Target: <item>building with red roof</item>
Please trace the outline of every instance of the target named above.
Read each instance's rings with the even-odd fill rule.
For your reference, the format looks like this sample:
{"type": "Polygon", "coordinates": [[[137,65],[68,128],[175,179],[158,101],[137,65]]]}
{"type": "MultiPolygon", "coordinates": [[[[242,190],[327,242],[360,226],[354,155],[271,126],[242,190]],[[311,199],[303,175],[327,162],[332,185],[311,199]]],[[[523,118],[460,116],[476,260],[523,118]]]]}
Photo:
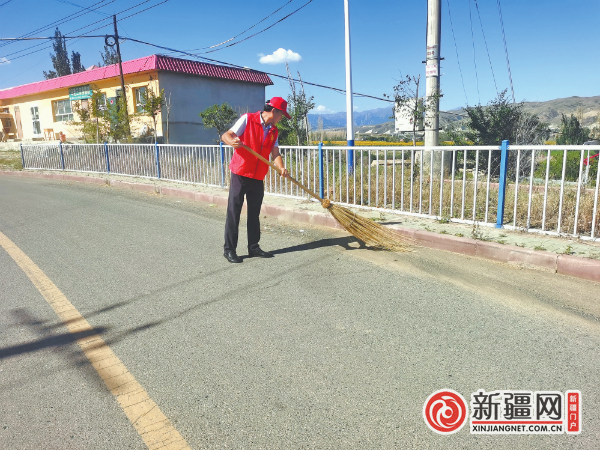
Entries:
{"type": "MultiPolygon", "coordinates": [[[[152,55],[122,63],[128,111],[132,115],[139,111],[149,89],[157,93],[163,90],[171,105],[168,116],[168,128],[166,106],[157,119],[157,133],[159,141],[175,144],[211,144],[218,138],[216,130],[204,128],[199,113],[210,106],[226,102],[239,113],[261,109],[265,101],[265,86],[273,84],[268,75],[257,71],[211,64],[159,55],[152,55]]],[[[61,133],[70,141],[80,139],[80,128],[73,122],[80,121],[73,109],[76,100],[84,107],[97,87],[104,95],[102,101],[114,103],[121,90],[119,68],[117,64],[98,68],[93,66],[84,72],[0,90],[0,116],[5,136],[11,139],[26,141],[58,139],[61,133]]],[[[142,117],[132,123],[132,133],[134,137],[151,132],[154,123],[149,117],[142,117]]]]}

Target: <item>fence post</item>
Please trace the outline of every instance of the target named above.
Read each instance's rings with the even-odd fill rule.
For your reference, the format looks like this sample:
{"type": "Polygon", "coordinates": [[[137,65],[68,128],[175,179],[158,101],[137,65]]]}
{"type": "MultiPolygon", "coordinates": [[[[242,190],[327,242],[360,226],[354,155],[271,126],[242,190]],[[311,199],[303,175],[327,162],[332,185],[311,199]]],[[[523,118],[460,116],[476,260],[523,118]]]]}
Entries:
{"type": "Polygon", "coordinates": [[[26,169],[25,168],[24,153],[22,144],[18,144],[20,145],[21,154],[22,158],[22,169],[26,169]]]}
{"type": "Polygon", "coordinates": [[[497,219],[496,228],[503,228],[503,220],[505,205],[505,199],[506,185],[507,173],[508,159],[509,141],[503,139],[501,147],[501,155],[500,170],[499,187],[498,200],[497,219]]]}
{"type": "Polygon", "coordinates": [[[220,158],[221,178],[221,187],[224,188],[225,186],[225,173],[224,169],[225,161],[224,151],[223,142],[219,142],[220,148],[220,158]]]}
{"type": "Polygon", "coordinates": [[[63,172],[65,170],[64,157],[63,153],[62,142],[59,141],[59,145],[61,160],[62,168],[63,172]]]}
{"type": "Polygon", "coordinates": [[[319,156],[319,185],[320,187],[319,194],[322,199],[324,198],[324,179],[323,152],[323,147],[322,149],[323,143],[319,142],[318,146],[319,156]]]}
{"type": "Polygon", "coordinates": [[[106,159],[107,172],[109,175],[110,171],[110,167],[109,158],[108,147],[106,142],[104,142],[105,157],[106,159]]]}
{"type": "Polygon", "coordinates": [[[160,161],[159,156],[159,148],[157,143],[155,140],[155,148],[156,160],[157,174],[157,178],[160,179],[161,177],[160,161]]]}

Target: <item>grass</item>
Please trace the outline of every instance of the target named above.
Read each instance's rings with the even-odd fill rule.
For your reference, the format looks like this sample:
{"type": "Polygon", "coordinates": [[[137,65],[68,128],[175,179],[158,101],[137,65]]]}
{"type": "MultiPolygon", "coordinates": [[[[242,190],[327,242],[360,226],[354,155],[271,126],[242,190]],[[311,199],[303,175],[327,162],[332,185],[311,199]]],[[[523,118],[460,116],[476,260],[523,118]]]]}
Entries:
{"type": "Polygon", "coordinates": [[[22,164],[21,153],[18,151],[6,151],[0,150],[0,169],[22,170],[22,164]]]}
{"type": "MultiPolygon", "coordinates": [[[[410,152],[404,152],[405,164],[400,164],[401,153],[396,151],[396,164],[383,165],[384,160],[393,161],[392,151],[355,151],[356,163],[354,173],[347,174],[345,153],[330,150],[328,154],[329,166],[325,166],[325,196],[336,202],[362,205],[437,216],[440,223],[446,223],[453,219],[473,220],[477,222],[495,223],[499,195],[497,179],[490,179],[489,196],[486,174],[480,174],[476,184],[471,172],[463,179],[462,173],[456,172],[453,183],[451,174],[445,174],[443,187],[438,173],[431,181],[427,168],[422,175],[419,166],[415,162],[411,188],[410,165],[410,152]],[[372,182],[368,184],[369,176],[372,182]]],[[[543,181],[535,180],[529,205],[529,179],[521,180],[515,200],[514,175],[509,174],[505,197],[504,224],[526,229],[541,229],[579,235],[591,235],[594,200],[594,180],[580,192],[580,202],[576,218],[577,183],[566,183],[562,197],[562,207],[559,215],[559,206],[561,201],[560,182],[548,183],[546,209],[544,213],[545,187],[543,181]],[[575,219],[578,225],[575,231],[575,219]]],[[[595,233],[600,232],[600,214],[596,216],[595,233]]],[[[295,175],[296,161],[290,161],[289,166],[295,175]]],[[[311,161],[311,187],[314,183],[312,173],[314,168],[311,161]]],[[[301,182],[309,182],[306,176],[301,182]]]]}

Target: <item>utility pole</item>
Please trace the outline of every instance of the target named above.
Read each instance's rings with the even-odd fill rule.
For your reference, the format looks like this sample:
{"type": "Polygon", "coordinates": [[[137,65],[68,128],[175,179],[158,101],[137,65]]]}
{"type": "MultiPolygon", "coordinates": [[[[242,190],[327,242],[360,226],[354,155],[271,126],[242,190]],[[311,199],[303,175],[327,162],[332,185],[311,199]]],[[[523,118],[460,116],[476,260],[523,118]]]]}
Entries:
{"type": "MultiPolygon", "coordinates": [[[[351,66],[350,26],[349,17],[349,0],[344,0],[345,24],[345,52],[346,74],[346,97],[347,119],[347,143],[348,147],[354,147],[353,111],[352,85],[351,66]]],[[[348,162],[347,160],[348,173],[352,173],[354,168],[354,150],[349,150],[348,153],[348,162]]]]}
{"type": "Polygon", "coordinates": [[[121,85],[125,111],[125,116],[127,124],[127,134],[130,135],[129,122],[126,93],[125,88],[121,57],[119,39],[117,27],[117,22],[116,15],[113,15],[114,32],[114,36],[116,44],[116,48],[118,61],[120,77],[121,85]]]}
{"type": "MultiPolygon", "coordinates": [[[[441,15],[441,0],[427,0],[427,6],[428,10],[426,44],[427,48],[426,69],[426,99],[425,126],[425,132],[424,143],[425,147],[439,145],[439,92],[440,60],[441,15]]],[[[439,168],[440,162],[436,161],[434,165],[439,168]]]]}

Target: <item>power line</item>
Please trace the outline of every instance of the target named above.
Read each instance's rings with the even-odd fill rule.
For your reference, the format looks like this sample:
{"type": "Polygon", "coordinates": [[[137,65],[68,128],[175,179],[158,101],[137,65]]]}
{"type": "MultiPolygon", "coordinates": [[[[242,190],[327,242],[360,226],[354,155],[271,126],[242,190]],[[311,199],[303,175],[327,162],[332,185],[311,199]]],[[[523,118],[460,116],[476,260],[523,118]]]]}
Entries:
{"type": "MultiPolygon", "coordinates": [[[[54,37],[29,37],[25,38],[0,38],[0,41],[19,41],[40,40],[52,40],[56,38],[54,37]]],[[[61,38],[64,39],[88,38],[97,38],[101,37],[103,38],[107,36],[105,35],[94,35],[90,36],[86,35],[72,36],[62,35],[61,38]]]]}
{"type": "MultiPolygon", "coordinates": [[[[19,37],[27,37],[32,35],[35,33],[43,31],[53,27],[53,26],[57,26],[63,24],[87,14],[90,12],[108,5],[109,4],[114,2],[116,0],[113,0],[108,3],[101,5],[101,4],[106,2],[106,0],[102,0],[92,5],[88,8],[88,12],[81,12],[74,16],[73,15],[67,16],[50,23],[50,24],[44,26],[27,33],[19,37]],[[90,9],[94,7],[98,5],[98,8],[90,9]]],[[[6,43],[1,46],[9,45],[9,43],[6,43]]]]}
{"type": "Polygon", "coordinates": [[[513,83],[511,71],[510,66],[508,53],[505,35],[503,22],[500,3],[500,0],[497,0],[499,14],[502,33],[503,39],[506,58],[510,82],[513,101],[513,103],[516,103],[515,99],[513,83]]]}
{"type": "Polygon", "coordinates": [[[289,1],[269,15],[264,18],[250,27],[233,37],[225,41],[215,45],[191,50],[192,51],[208,49],[218,47],[231,41],[244,34],[248,31],[264,21],[278,12],[294,0],[289,0],[289,1]]]}
{"type": "MultiPolygon", "coordinates": [[[[71,31],[70,33],[84,29],[94,25],[98,23],[107,21],[112,19],[110,18],[105,18],[71,31]]],[[[25,51],[45,44],[44,43],[31,46],[13,53],[2,56],[0,57],[6,57],[21,53],[25,51]]],[[[18,59],[43,50],[51,48],[51,46],[47,46],[40,49],[15,57],[10,59],[12,60],[18,59]]],[[[170,0],[166,0],[153,6],[142,10],[136,13],[118,20],[119,22],[133,16],[134,15],[148,10],[165,2],[170,0]]],[[[123,10],[116,14],[121,14],[137,7],[152,0],[146,0],[133,6],[123,10]]],[[[112,21],[111,23],[107,23],[85,33],[86,34],[90,33],[99,29],[112,25],[112,21]]],[[[112,3],[113,0],[109,3],[112,3]]]]}
{"type": "MultiPolygon", "coordinates": [[[[260,71],[237,65],[201,56],[184,51],[158,45],[128,37],[123,39],[150,46],[193,57],[199,59],[208,61],[222,65],[249,71],[259,72],[282,79],[290,80],[296,83],[304,83],[313,86],[332,90],[342,94],[346,94],[346,90],[325,85],[309,82],[302,80],[298,80],[285,76],[268,72],[260,71]]],[[[364,97],[391,103],[395,103],[395,100],[388,99],[355,92],[352,92],[354,96],[364,97]]],[[[97,36],[90,36],[83,35],[79,36],[63,36],[68,39],[91,38],[105,38],[105,35],[97,36]]],[[[444,111],[440,111],[440,112],[457,116],[466,117],[462,114],[455,113],[444,111]]],[[[39,38],[27,38],[30,39],[55,39],[52,37],[41,37],[39,38]]]]}
{"type": "Polygon", "coordinates": [[[481,103],[479,88],[478,76],[477,67],[475,53],[475,45],[473,29],[472,17],[471,8],[471,0],[467,0],[469,1],[469,14],[471,31],[473,48],[473,57],[475,69],[476,83],[478,95],[478,101],[480,105],[481,103]]]}
{"type": "Polygon", "coordinates": [[[211,50],[206,52],[201,52],[204,54],[210,53],[224,49],[238,44],[258,35],[273,27],[275,25],[279,23],[288,18],[305,7],[314,0],[309,0],[309,1],[294,11],[289,14],[285,16],[268,27],[262,30],[247,37],[236,42],[234,42],[224,47],[219,48],[211,50]]]}
{"type": "Polygon", "coordinates": [[[103,14],[106,16],[111,16],[108,14],[102,13],[94,10],[90,10],[90,8],[73,3],[69,1],[63,0],[54,0],[56,1],[65,4],[75,6],[82,9],[83,10],[88,10],[91,12],[95,11],[96,12],[99,14],[103,14]]]}
{"type": "Polygon", "coordinates": [[[447,0],[448,10],[450,21],[453,38],[457,57],[457,61],[461,78],[463,89],[465,96],[466,102],[468,105],[468,98],[464,82],[464,80],[460,64],[460,60],[459,58],[457,45],[454,31],[453,26],[450,10],[450,5],[449,0],[447,0]]]}
{"type": "MultiPolygon", "coordinates": [[[[289,77],[264,71],[260,71],[237,65],[201,56],[184,51],[143,41],[129,38],[129,40],[164,50],[189,56],[199,59],[226,66],[232,67],[249,71],[253,71],[267,74],[268,75],[287,80],[289,77]]],[[[303,83],[318,87],[329,89],[345,94],[346,90],[309,82],[303,80],[303,83]]],[[[395,102],[391,100],[364,94],[354,92],[353,95],[389,102],[395,102]]],[[[299,83],[300,81],[292,78],[292,81],[299,83]]]]}
{"type": "Polygon", "coordinates": [[[7,1],[1,4],[0,5],[1,6],[3,6],[12,1],[13,0],[7,0],[7,1]]]}
{"type": "Polygon", "coordinates": [[[492,63],[488,47],[487,42],[484,31],[484,27],[483,27],[479,9],[478,6],[477,0],[474,0],[478,15],[482,33],[487,53],[490,66],[492,73],[493,79],[497,94],[498,94],[498,89],[492,65],[492,63]]]}
{"type": "MultiPolygon", "coordinates": [[[[154,8],[169,1],[170,0],[165,0],[161,2],[149,7],[137,12],[123,18],[119,19],[119,21],[124,20],[128,18],[132,17],[136,15],[154,8]]],[[[123,11],[123,12],[128,10],[133,8],[128,8],[128,9],[123,11]]],[[[142,3],[146,3],[146,0],[145,2],[142,3]]]]}

